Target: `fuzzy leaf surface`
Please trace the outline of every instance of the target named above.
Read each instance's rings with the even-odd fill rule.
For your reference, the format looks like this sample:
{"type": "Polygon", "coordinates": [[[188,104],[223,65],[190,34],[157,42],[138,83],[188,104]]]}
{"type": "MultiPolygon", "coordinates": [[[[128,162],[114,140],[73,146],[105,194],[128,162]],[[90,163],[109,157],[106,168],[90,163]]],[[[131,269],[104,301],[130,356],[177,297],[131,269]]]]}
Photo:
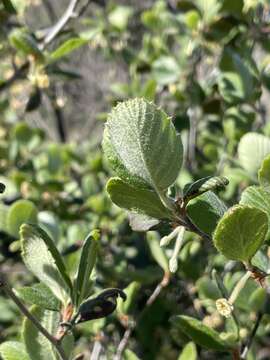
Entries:
{"type": "Polygon", "coordinates": [[[72,289],[71,282],[67,273],[62,259],[52,240],[42,229],[37,226],[25,224],[20,229],[21,238],[22,256],[25,264],[30,271],[42,282],[49,287],[55,296],[61,301],[65,303],[69,300],[72,289]]]}
{"type": "MultiPolygon", "coordinates": [[[[176,179],[181,168],[183,155],[183,148],[181,138],[176,132],[172,122],[168,116],[160,109],[153,104],[143,99],[135,99],[126,101],[119,104],[114,108],[110,114],[106,125],[107,133],[111,146],[117,157],[117,159],[132,177],[138,178],[147,186],[159,191],[167,189],[176,179]]],[[[114,170],[117,172],[118,167],[114,165],[114,170]]],[[[118,175],[122,178],[121,171],[118,175]]],[[[128,177],[122,179],[128,181],[128,177]]],[[[107,154],[106,145],[104,149],[107,154]]]]}
{"type": "Polygon", "coordinates": [[[172,324],[177,327],[187,336],[191,339],[197,344],[204,348],[219,351],[223,351],[230,348],[230,345],[221,339],[218,333],[213,329],[205,325],[200,321],[195,318],[188,316],[182,315],[178,315],[171,319],[172,324]]]}
{"type": "Polygon", "coordinates": [[[241,139],[238,146],[238,155],[240,163],[245,170],[251,174],[256,174],[262,162],[266,156],[270,154],[270,139],[264,135],[256,133],[251,132],[244,135],[241,139]]]}
{"type": "MultiPolygon", "coordinates": [[[[59,360],[59,358],[54,347],[37,329],[29,319],[25,318],[23,323],[22,330],[22,337],[24,341],[25,347],[29,356],[31,360],[59,360]]],[[[60,318],[60,313],[54,311],[46,310],[34,305],[30,310],[31,314],[37,318],[42,325],[50,334],[55,335],[59,324],[60,318]]]]}
{"type": "Polygon", "coordinates": [[[20,288],[16,291],[19,297],[25,302],[33,305],[37,305],[43,308],[50,310],[59,311],[61,307],[61,305],[60,301],[56,298],[48,287],[42,283],[38,283],[31,286],[27,286],[20,288]]]}
{"type": "Polygon", "coordinates": [[[263,161],[261,166],[258,172],[258,178],[261,185],[262,186],[266,188],[270,188],[270,155],[268,155],[263,161]]]}
{"type": "Polygon", "coordinates": [[[269,238],[270,236],[270,192],[265,189],[266,188],[255,186],[249,186],[243,191],[241,195],[240,204],[244,205],[248,205],[261,210],[263,211],[267,214],[268,218],[268,229],[267,238],[269,238]]]}
{"type": "Polygon", "coordinates": [[[24,346],[21,342],[15,341],[5,341],[7,342],[3,342],[0,346],[0,354],[2,359],[5,360],[30,360],[29,356],[27,354],[24,346]]]}
{"type": "Polygon", "coordinates": [[[138,188],[132,186],[126,183],[119,178],[111,178],[107,184],[107,191],[113,203],[120,207],[133,212],[141,213],[150,217],[157,219],[161,219],[170,218],[170,213],[168,209],[163,205],[159,197],[154,191],[146,189],[138,188]]]}
{"type": "Polygon", "coordinates": [[[266,213],[256,208],[244,205],[236,205],[228,210],[219,222],[215,231],[213,239],[216,247],[221,253],[229,259],[241,261],[245,262],[250,261],[263,243],[265,239],[268,229],[268,219],[266,213]]]}
{"type": "Polygon", "coordinates": [[[98,230],[93,230],[86,238],[83,245],[78,269],[78,273],[76,279],[76,294],[79,304],[83,300],[89,295],[90,283],[90,278],[91,274],[96,262],[98,247],[99,246],[100,234],[98,230]]]}

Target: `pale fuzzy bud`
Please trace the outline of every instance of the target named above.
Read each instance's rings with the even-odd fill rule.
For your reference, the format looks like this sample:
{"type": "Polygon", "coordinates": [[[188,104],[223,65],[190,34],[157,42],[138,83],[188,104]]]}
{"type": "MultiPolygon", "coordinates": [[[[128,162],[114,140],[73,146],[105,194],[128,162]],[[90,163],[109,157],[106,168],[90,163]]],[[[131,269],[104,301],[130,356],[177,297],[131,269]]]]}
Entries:
{"type": "Polygon", "coordinates": [[[42,89],[44,88],[48,88],[50,84],[50,81],[48,75],[44,73],[45,74],[38,74],[36,77],[36,82],[38,87],[42,89]]]}
{"type": "Polygon", "coordinates": [[[216,307],[218,312],[223,316],[227,318],[229,318],[230,317],[233,310],[233,306],[232,305],[228,300],[224,298],[221,298],[216,301],[216,307]]]}
{"type": "Polygon", "coordinates": [[[171,258],[169,262],[169,268],[171,273],[175,273],[177,271],[178,267],[178,262],[176,258],[171,258]]]}
{"type": "Polygon", "coordinates": [[[179,226],[175,228],[169,235],[165,236],[162,239],[161,237],[160,243],[160,247],[165,246],[169,245],[169,244],[171,241],[172,240],[178,235],[180,227],[179,226]]]}
{"type": "Polygon", "coordinates": [[[247,329],[245,328],[241,328],[239,331],[239,335],[241,339],[243,339],[247,338],[247,337],[249,333],[247,329]]]}
{"type": "Polygon", "coordinates": [[[161,238],[160,242],[160,246],[162,247],[166,246],[170,243],[171,239],[167,236],[165,236],[161,238]]]}

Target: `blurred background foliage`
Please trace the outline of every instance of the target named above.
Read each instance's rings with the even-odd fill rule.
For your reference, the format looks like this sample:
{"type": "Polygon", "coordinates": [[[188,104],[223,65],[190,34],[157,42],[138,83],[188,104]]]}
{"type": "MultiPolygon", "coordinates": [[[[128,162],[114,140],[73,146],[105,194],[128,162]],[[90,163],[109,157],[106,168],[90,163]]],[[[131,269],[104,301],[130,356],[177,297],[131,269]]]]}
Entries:
{"type": "MultiPolygon", "coordinates": [[[[72,274],[83,239],[90,230],[97,227],[101,229],[102,241],[95,275],[97,289],[109,287],[127,288],[130,302],[108,318],[84,323],[76,331],[76,352],[85,351],[89,359],[94,348],[99,350],[99,359],[112,359],[128,323],[137,321],[124,354],[124,359],[230,359],[229,355],[196,347],[168,320],[172,315],[185,314],[199,318],[206,324],[220,331],[230,331],[231,323],[217,315],[214,302],[220,296],[210,274],[215,267],[223,277],[226,288],[230,291],[243,272],[241,266],[217,254],[212,245],[200,240],[196,234],[186,234],[186,241],[179,257],[179,269],[155,301],[147,307],[146,301],[168,271],[168,265],[157,243],[162,233],[155,232],[147,235],[131,231],[125,213],[112,204],[104,190],[109,174],[109,169],[101,151],[102,128],[108,111],[119,101],[135,97],[143,97],[162,106],[169,115],[180,133],[185,147],[185,163],[177,182],[180,187],[193,180],[213,174],[225,176],[231,181],[221,196],[228,206],[238,201],[240,192],[246,187],[257,182],[256,173],[263,157],[254,159],[256,143],[244,141],[244,135],[253,131],[262,134],[270,149],[269,102],[270,78],[270,6],[267,0],[215,0],[101,1],[3,0],[0,5],[0,179],[6,186],[6,192],[1,196],[0,213],[0,265],[14,287],[32,284],[33,279],[21,263],[17,230],[24,221],[37,222],[52,236],[63,255],[72,274]],[[56,26],[73,2],[75,9],[58,32],[56,26]],[[253,164],[247,163],[246,158],[253,158],[253,164]]],[[[245,342],[266,294],[251,279],[237,301],[241,340],[245,342]]],[[[22,318],[13,304],[2,295],[0,301],[0,341],[18,339],[22,318]]],[[[247,359],[269,359],[270,317],[265,315],[247,359]]],[[[202,207],[198,215],[200,224],[209,224],[202,207]]],[[[165,256],[170,257],[174,249],[167,247],[165,256]]],[[[268,256],[257,261],[269,262],[268,256]]]]}

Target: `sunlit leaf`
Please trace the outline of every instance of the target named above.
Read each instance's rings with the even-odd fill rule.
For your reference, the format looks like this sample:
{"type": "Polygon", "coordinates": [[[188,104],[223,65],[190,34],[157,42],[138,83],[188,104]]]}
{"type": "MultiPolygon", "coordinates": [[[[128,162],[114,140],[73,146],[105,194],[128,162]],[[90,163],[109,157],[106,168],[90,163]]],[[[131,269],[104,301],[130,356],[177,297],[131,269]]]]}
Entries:
{"type": "Polygon", "coordinates": [[[238,261],[249,262],[254,255],[263,243],[265,239],[268,229],[268,219],[266,213],[256,208],[243,205],[236,205],[228,210],[219,222],[214,234],[214,244],[221,253],[229,259],[238,261]]]}

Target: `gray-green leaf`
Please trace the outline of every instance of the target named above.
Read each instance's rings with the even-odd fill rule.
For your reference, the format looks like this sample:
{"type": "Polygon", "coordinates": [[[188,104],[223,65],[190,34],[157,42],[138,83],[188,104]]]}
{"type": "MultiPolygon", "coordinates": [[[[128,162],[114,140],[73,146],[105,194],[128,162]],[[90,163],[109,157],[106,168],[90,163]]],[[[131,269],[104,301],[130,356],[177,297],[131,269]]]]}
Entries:
{"type": "Polygon", "coordinates": [[[129,224],[133,231],[143,232],[148,231],[154,228],[160,224],[160,221],[156,219],[149,217],[145,215],[136,213],[134,212],[130,212],[128,211],[129,224]]]}
{"type": "Polygon", "coordinates": [[[178,359],[179,360],[197,360],[197,351],[196,346],[193,342],[189,342],[183,349],[178,359]]]}
{"type": "Polygon", "coordinates": [[[110,138],[108,128],[104,129],[103,137],[102,146],[107,159],[110,166],[119,177],[126,182],[131,185],[135,187],[145,188],[149,188],[149,185],[142,179],[140,177],[130,173],[124,165],[121,160],[115,148],[110,140],[110,138]]]}
{"type": "Polygon", "coordinates": [[[17,341],[5,341],[7,342],[3,342],[0,346],[0,354],[2,359],[5,360],[30,360],[30,359],[25,350],[25,348],[23,344],[17,341]]]}
{"type": "Polygon", "coordinates": [[[243,168],[251,174],[255,175],[260,167],[261,164],[265,157],[270,154],[270,139],[262,134],[254,133],[251,132],[244,135],[241,139],[238,146],[238,153],[239,161],[243,168]]]}
{"type": "Polygon", "coordinates": [[[37,217],[38,211],[35,205],[31,201],[22,199],[17,201],[10,206],[8,210],[7,217],[6,222],[7,220],[7,229],[9,233],[15,237],[19,237],[19,230],[21,225],[26,222],[35,223],[37,222],[37,217]]]}
{"type": "MultiPolygon", "coordinates": [[[[176,179],[182,165],[183,149],[181,138],[177,135],[174,127],[169,117],[160,109],[153,104],[143,99],[136,98],[119,104],[114,108],[109,116],[106,126],[108,139],[107,137],[106,145],[110,141],[111,145],[109,156],[113,165],[112,157],[114,157],[112,150],[116,156],[114,162],[122,165],[132,177],[139,178],[145,185],[154,189],[159,192],[168,188],[176,179]]],[[[121,172],[118,165],[113,168],[122,179],[121,172]]],[[[105,153],[108,153],[107,146],[104,146],[105,153]]],[[[123,179],[129,182],[128,178],[123,179]]]]}
{"type": "Polygon", "coordinates": [[[190,184],[187,184],[184,189],[184,199],[190,199],[211,190],[213,191],[217,190],[221,190],[225,188],[225,187],[229,182],[227,178],[218,176],[207,176],[209,177],[202,178],[190,184]]]}
{"type": "Polygon", "coordinates": [[[59,311],[61,307],[61,305],[60,301],[56,298],[48,287],[42,283],[38,283],[31,286],[26,286],[18,289],[16,292],[18,295],[23,301],[33,305],[37,305],[43,308],[50,310],[59,311]]]}
{"type": "Polygon", "coordinates": [[[258,172],[258,178],[261,185],[262,186],[266,188],[270,188],[270,155],[268,155],[263,161],[260,168],[258,172]]]}
{"type": "Polygon", "coordinates": [[[90,278],[92,271],[95,265],[100,238],[100,234],[98,230],[93,230],[86,238],[83,245],[78,269],[78,273],[76,279],[76,289],[77,305],[79,305],[83,300],[89,296],[89,290],[91,289],[90,278]]]}
{"type": "Polygon", "coordinates": [[[52,240],[50,238],[45,232],[37,226],[25,224],[20,229],[21,240],[22,256],[25,264],[30,271],[42,282],[49,287],[56,297],[65,304],[70,299],[70,295],[72,292],[72,286],[71,281],[68,276],[62,259],[52,240]]]}
{"type": "Polygon", "coordinates": [[[166,219],[170,218],[170,212],[163,204],[158,196],[154,191],[140,188],[136,188],[126,183],[119,178],[112,178],[108,181],[106,189],[112,201],[118,206],[131,211],[144,214],[157,219],[166,219]]]}
{"type": "Polygon", "coordinates": [[[238,261],[249,262],[254,255],[263,243],[267,234],[268,226],[268,219],[266,213],[256,208],[242,205],[236,205],[227,211],[218,224],[214,234],[214,244],[221,253],[229,259],[238,261]]]}
{"type": "Polygon", "coordinates": [[[178,315],[171,319],[172,324],[178,328],[187,336],[191,339],[197,344],[205,348],[218,351],[222,351],[227,350],[231,348],[231,344],[223,340],[215,330],[205,325],[200,321],[196,319],[189,316],[182,315],[178,315]]]}
{"type": "Polygon", "coordinates": [[[152,66],[153,72],[153,76],[157,83],[163,85],[167,85],[174,82],[178,80],[181,72],[181,68],[177,62],[173,57],[169,56],[161,56],[156,60],[154,61],[152,66]]]}
{"type": "MultiPolygon", "coordinates": [[[[25,318],[23,323],[22,332],[22,337],[28,354],[31,360],[57,360],[59,359],[55,349],[53,345],[42,335],[28,318],[25,318]]],[[[41,324],[50,334],[55,335],[60,321],[60,313],[58,312],[46,310],[34,305],[30,310],[31,314],[36,317],[41,324]]]]}
{"type": "Polygon", "coordinates": [[[159,243],[160,239],[157,232],[148,232],[147,235],[147,240],[151,253],[153,257],[159,265],[164,271],[164,272],[169,273],[169,265],[167,256],[165,254],[164,249],[161,248],[159,243]]]}
{"type": "Polygon", "coordinates": [[[50,58],[53,60],[58,60],[58,59],[67,55],[78,48],[86,44],[88,41],[89,40],[78,37],[74,37],[76,38],[71,38],[66,41],[63,43],[55,50],[50,54],[50,58]]]}
{"type": "Polygon", "coordinates": [[[268,229],[267,238],[269,238],[270,236],[270,192],[265,189],[261,187],[255,186],[249,186],[242,192],[241,197],[240,204],[244,205],[248,205],[261,210],[265,212],[267,214],[268,218],[268,229]]]}
{"type": "Polygon", "coordinates": [[[201,230],[210,235],[213,233],[219,220],[224,214],[226,212],[227,208],[223,201],[219,199],[217,195],[211,191],[209,191],[193,199],[188,203],[187,208],[187,212],[189,216],[192,220],[201,230]]]}

